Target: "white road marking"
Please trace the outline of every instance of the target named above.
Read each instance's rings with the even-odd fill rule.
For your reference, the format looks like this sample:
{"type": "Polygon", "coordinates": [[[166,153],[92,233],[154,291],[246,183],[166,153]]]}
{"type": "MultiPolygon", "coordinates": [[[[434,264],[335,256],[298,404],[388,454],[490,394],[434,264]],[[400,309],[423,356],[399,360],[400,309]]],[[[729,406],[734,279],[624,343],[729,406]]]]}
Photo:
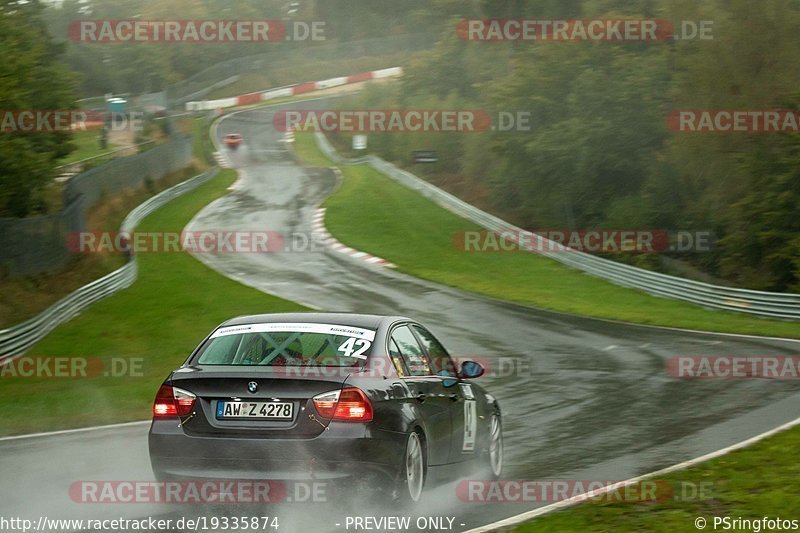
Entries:
{"type": "Polygon", "coordinates": [[[32,438],[39,438],[93,431],[106,429],[130,427],[134,427],[140,425],[150,424],[152,420],[142,420],[144,421],[139,421],[99,426],[95,426],[64,430],[20,435],[5,437],[0,437],[0,442],[32,438]]]}
{"type": "Polygon", "coordinates": [[[482,533],[512,526],[552,512],[579,504],[593,497],[625,487],[656,476],[661,476],[676,471],[685,469],[724,455],[736,450],[744,448],[766,438],[794,427],[800,425],[800,417],[778,427],[735,444],[690,460],[659,470],[623,481],[558,502],[469,530],[463,533],[482,533]]]}

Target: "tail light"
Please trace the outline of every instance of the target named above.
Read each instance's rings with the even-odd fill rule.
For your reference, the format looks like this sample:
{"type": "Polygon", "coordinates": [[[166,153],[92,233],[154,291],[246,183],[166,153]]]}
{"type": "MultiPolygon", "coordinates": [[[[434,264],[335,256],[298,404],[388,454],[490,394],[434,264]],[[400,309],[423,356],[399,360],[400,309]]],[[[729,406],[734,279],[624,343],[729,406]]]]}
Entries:
{"type": "Polygon", "coordinates": [[[364,392],[357,388],[346,388],[340,391],[339,390],[321,394],[316,396],[312,399],[315,407],[322,417],[336,420],[349,421],[360,421],[362,422],[371,421],[373,417],[372,405],[364,392]]]}
{"type": "Polygon", "coordinates": [[[153,416],[157,418],[185,416],[189,415],[194,407],[196,396],[190,392],[167,385],[162,385],[159,390],[156,396],[153,407],[153,416]]]}

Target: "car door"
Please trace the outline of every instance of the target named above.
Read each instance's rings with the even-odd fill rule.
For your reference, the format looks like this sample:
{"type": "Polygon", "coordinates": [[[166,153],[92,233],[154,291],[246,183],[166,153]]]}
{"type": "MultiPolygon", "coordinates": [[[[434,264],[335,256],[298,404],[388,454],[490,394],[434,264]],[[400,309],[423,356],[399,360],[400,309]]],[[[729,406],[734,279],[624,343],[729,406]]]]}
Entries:
{"type": "Polygon", "coordinates": [[[433,465],[440,465],[449,463],[451,444],[451,402],[442,383],[442,379],[432,374],[429,360],[423,351],[415,335],[406,323],[392,329],[389,340],[389,353],[396,366],[400,362],[403,375],[402,379],[409,390],[412,401],[416,403],[425,425],[427,442],[428,464],[433,465]]]}
{"type": "Polygon", "coordinates": [[[418,339],[424,353],[430,362],[432,373],[439,378],[447,396],[451,415],[451,444],[449,458],[450,463],[458,462],[470,459],[474,454],[477,437],[477,404],[470,384],[458,379],[456,366],[446,349],[429,330],[417,324],[411,326],[418,339]]]}

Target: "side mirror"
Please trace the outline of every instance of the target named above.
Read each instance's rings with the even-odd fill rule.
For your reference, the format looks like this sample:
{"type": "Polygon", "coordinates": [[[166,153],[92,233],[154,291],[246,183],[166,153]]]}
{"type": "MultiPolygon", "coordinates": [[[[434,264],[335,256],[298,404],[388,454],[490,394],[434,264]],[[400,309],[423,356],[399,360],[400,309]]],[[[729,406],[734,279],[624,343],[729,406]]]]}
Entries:
{"type": "Polygon", "coordinates": [[[462,365],[459,373],[459,377],[468,379],[481,377],[485,373],[483,366],[476,362],[472,361],[465,361],[462,365]]]}

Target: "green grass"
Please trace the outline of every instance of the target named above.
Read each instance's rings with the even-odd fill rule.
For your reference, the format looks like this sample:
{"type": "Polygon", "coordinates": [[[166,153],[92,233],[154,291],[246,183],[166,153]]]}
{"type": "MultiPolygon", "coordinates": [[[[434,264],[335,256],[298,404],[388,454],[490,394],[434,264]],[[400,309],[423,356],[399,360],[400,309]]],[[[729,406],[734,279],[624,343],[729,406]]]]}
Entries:
{"type": "MultiPolygon", "coordinates": [[[[468,253],[455,250],[452,239],[455,233],[475,226],[366,166],[341,166],[344,177],[343,185],[327,202],[326,225],[333,235],[350,246],[375,254],[396,263],[399,269],[413,275],[493,297],[560,311],[647,324],[753,334],[800,337],[800,324],[753,318],[743,315],[707,310],[679,302],[653,297],[637,291],[616,286],[541,257],[524,253],[468,253]]],[[[694,520],[701,516],[708,520],[707,530],[713,530],[713,516],[747,517],[759,519],[763,516],[796,518],[796,495],[800,489],[800,467],[795,457],[800,441],[800,428],[795,428],[752,446],[688,470],[659,478],[659,487],[670,486],[680,495],[680,486],[701,487],[707,492],[694,500],[673,498],[658,502],[623,503],[601,502],[586,503],[521,525],[515,531],[527,533],[557,531],[695,531],[694,520]]],[[[331,166],[331,162],[318,151],[310,134],[296,134],[295,149],[302,160],[314,166],[331,166]]],[[[521,503],[520,513],[527,509],[521,503]]]]}
{"type": "MultiPolygon", "coordinates": [[[[0,433],[7,435],[146,419],[157,387],[171,369],[180,364],[211,329],[228,318],[241,314],[304,310],[300,305],[267,295],[223,277],[185,253],[139,254],[140,277],[132,287],[95,304],[79,316],[58,328],[27,353],[31,356],[81,356],[100,357],[106,362],[114,358],[142,358],[143,377],[69,379],[0,377],[0,405],[4,419],[0,433]]],[[[181,231],[196,212],[216,198],[222,196],[235,178],[235,171],[227,170],[208,183],[171,202],[146,218],[138,231],[181,231]]]]}
{"type": "Polygon", "coordinates": [[[96,129],[73,132],[71,143],[76,146],[76,150],[58,162],[59,165],[64,165],[92,157],[103,155],[110,153],[119,147],[110,145],[105,149],[101,151],[99,142],[100,134],[100,130],[96,129]]]}
{"type": "MultiPolygon", "coordinates": [[[[376,255],[395,263],[402,272],[491,297],[568,313],[647,324],[714,331],[800,338],[800,323],[762,319],[741,314],[709,310],[682,302],[654,297],[639,291],[620,287],[539,256],[528,253],[480,253],[459,251],[454,245],[454,236],[463,231],[480,228],[365,165],[341,166],[344,177],[342,187],[325,202],[327,228],[337,239],[350,246],[376,255]]],[[[329,166],[333,164],[318,151],[311,134],[296,134],[295,150],[302,161],[315,166],[329,166]]]]}
{"type": "MultiPolygon", "coordinates": [[[[713,517],[750,518],[758,521],[763,517],[790,519],[800,519],[798,515],[797,496],[800,492],[800,464],[796,459],[796,453],[800,445],[800,428],[795,428],[771,437],[745,449],[739,450],[689,469],[658,478],[658,486],[670,486],[678,497],[668,498],[658,502],[622,502],[587,503],[535,519],[514,529],[518,533],[561,531],[698,531],[693,523],[698,516],[707,519],[706,531],[713,531],[713,517]],[[702,488],[704,493],[698,498],[681,498],[681,486],[702,488]]],[[[685,494],[690,495],[692,491],[686,490],[685,494]]],[[[661,494],[670,494],[668,489],[661,494]]],[[[717,532],[723,527],[718,524],[717,532]]]]}
{"type": "MultiPolygon", "coordinates": [[[[56,270],[31,276],[15,277],[0,277],[0,293],[6,298],[0,299],[0,329],[13,326],[37,315],[67,295],[85,285],[94,281],[124,265],[125,260],[120,254],[75,254],[67,264],[56,270]]],[[[135,189],[126,189],[112,196],[105,196],[87,211],[85,227],[95,231],[117,231],[125,216],[138,205],[158,193],[197,174],[198,170],[194,167],[188,167],[172,173],[159,180],[135,189]]]]}
{"type": "Polygon", "coordinates": [[[208,124],[205,117],[198,117],[191,120],[192,146],[193,155],[196,163],[203,169],[207,168],[212,160],[212,156],[213,146],[211,142],[208,124]]]}

